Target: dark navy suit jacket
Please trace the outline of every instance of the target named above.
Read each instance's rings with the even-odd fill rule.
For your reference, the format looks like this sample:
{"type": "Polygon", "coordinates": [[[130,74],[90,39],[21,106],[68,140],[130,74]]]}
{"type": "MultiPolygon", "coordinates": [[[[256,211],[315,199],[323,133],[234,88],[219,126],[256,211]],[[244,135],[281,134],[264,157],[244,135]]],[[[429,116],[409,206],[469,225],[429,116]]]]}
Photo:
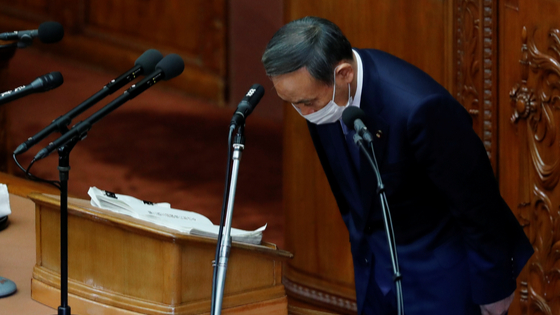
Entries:
{"type": "MultiPolygon", "coordinates": [[[[374,149],[387,195],[395,232],[400,270],[402,274],[405,314],[475,314],[480,311],[478,305],[491,303],[507,297],[515,290],[517,276],[534,251],[512,212],[502,198],[483,144],[472,128],[472,119],[463,107],[440,85],[424,72],[400,59],[378,50],[357,50],[363,63],[363,86],[360,107],[367,115],[365,123],[374,135],[374,149]]],[[[358,310],[373,313],[367,306],[369,302],[375,304],[379,314],[384,314],[394,303],[394,286],[391,280],[392,272],[375,177],[369,163],[346,138],[339,122],[322,125],[308,124],[315,147],[349,232],[354,265],[358,310]]]]}

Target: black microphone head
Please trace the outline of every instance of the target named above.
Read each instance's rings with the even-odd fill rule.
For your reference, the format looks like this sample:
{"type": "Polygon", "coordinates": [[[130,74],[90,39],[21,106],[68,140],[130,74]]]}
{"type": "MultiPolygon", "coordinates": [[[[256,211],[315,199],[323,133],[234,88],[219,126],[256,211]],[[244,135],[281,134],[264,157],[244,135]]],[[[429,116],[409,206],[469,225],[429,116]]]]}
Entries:
{"type": "Polygon", "coordinates": [[[60,72],[52,72],[41,76],[36,79],[30,84],[36,92],[43,92],[59,87],[63,82],[63,78],[60,72]]]}
{"type": "Polygon", "coordinates": [[[163,73],[163,80],[168,80],[173,78],[179,75],[183,72],[184,68],[184,61],[179,55],[175,54],[169,54],[162,59],[156,66],[156,70],[161,70],[163,73]]]}
{"type": "Polygon", "coordinates": [[[45,81],[45,91],[56,88],[63,84],[64,81],[61,73],[57,71],[49,73],[43,76],[45,81]]]}
{"type": "Polygon", "coordinates": [[[262,85],[258,84],[253,84],[250,89],[247,93],[244,98],[250,105],[250,110],[247,114],[247,115],[251,113],[260,101],[263,96],[265,92],[265,90],[262,85]]]}
{"type": "Polygon", "coordinates": [[[135,61],[135,66],[141,66],[144,74],[148,74],[154,72],[156,68],[156,66],[163,58],[163,56],[158,50],[154,49],[150,49],[146,51],[135,61]]]}
{"type": "Polygon", "coordinates": [[[354,128],[354,121],[357,119],[364,121],[366,116],[363,110],[362,111],[359,107],[353,106],[349,106],[343,111],[342,118],[342,119],[345,125],[349,128],[353,130],[354,128]]]}
{"type": "Polygon", "coordinates": [[[54,43],[59,41],[63,38],[64,34],[64,30],[61,24],[57,22],[51,21],[41,23],[38,29],[38,37],[42,43],[54,43]]]}
{"type": "Polygon", "coordinates": [[[235,111],[231,121],[232,126],[239,126],[245,122],[245,120],[252,112],[257,105],[264,94],[264,88],[259,84],[253,84],[242,100],[238,105],[235,111]]]}

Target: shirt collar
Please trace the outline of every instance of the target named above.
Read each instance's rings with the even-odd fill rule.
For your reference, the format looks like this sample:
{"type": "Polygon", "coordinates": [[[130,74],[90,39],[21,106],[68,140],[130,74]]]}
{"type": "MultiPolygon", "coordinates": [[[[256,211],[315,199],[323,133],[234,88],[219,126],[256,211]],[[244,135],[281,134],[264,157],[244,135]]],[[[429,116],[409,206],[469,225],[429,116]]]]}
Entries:
{"type": "MultiPolygon", "coordinates": [[[[363,87],[363,66],[361,58],[357,52],[353,49],[353,54],[356,60],[357,67],[356,71],[357,79],[357,85],[352,104],[349,105],[351,106],[355,106],[359,108],[360,108],[360,104],[362,91],[363,87]]],[[[340,123],[342,127],[343,133],[346,135],[348,132],[348,130],[342,119],[339,119],[340,123]]]]}
{"type": "Polygon", "coordinates": [[[363,84],[363,66],[362,61],[358,53],[354,50],[353,49],[353,53],[356,59],[357,67],[356,71],[357,75],[357,85],[355,93],[352,104],[351,105],[353,106],[360,107],[361,96],[362,92],[363,84]]]}

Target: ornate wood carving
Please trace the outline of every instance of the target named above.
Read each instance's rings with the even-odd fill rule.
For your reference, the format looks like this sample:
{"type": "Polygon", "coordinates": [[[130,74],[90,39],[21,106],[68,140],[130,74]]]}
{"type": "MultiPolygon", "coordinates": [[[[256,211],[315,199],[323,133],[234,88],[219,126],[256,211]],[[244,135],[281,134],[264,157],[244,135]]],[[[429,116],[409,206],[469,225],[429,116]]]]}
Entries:
{"type": "Polygon", "coordinates": [[[344,313],[353,314],[357,312],[357,306],[356,301],[328,293],[322,290],[317,290],[311,287],[305,285],[290,281],[287,277],[283,277],[282,282],[287,292],[292,293],[293,296],[313,302],[318,302],[324,305],[327,305],[332,308],[344,313]]]}
{"type": "Polygon", "coordinates": [[[558,314],[560,310],[560,227],[560,203],[558,182],[560,177],[560,143],[557,129],[560,111],[560,30],[554,28],[548,32],[549,46],[546,52],[540,51],[535,42],[536,29],[529,37],[526,28],[522,29],[521,81],[510,92],[513,110],[512,123],[516,126],[519,138],[520,154],[520,163],[518,217],[530,239],[535,250],[535,254],[529,262],[528,270],[520,275],[521,287],[521,306],[523,314],[558,314]]]}
{"type": "Polygon", "coordinates": [[[495,1],[489,0],[459,0],[456,6],[456,67],[457,71],[456,92],[456,98],[469,112],[473,117],[473,127],[482,140],[494,167],[496,168],[496,135],[494,131],[496,123],[495,115],[496,99],[496,87],[494,83],[496,74],[496,64],[495,41],[496,28],[495,1]]]}
{"type": "Polygon", "coordinates": [[[476,86],[476,76],[479,72],[480,65],[480,61],[477,57],[476,50],[478,42],[480,23],[478,16],[479,4],[478,0],[465,0],[458,1],[457,14],[457,43],[458,47],[457,52],[457,98],[465,108],[467,108],[472,115],[478,115],[479,101],[479,93],[476,86]]]}

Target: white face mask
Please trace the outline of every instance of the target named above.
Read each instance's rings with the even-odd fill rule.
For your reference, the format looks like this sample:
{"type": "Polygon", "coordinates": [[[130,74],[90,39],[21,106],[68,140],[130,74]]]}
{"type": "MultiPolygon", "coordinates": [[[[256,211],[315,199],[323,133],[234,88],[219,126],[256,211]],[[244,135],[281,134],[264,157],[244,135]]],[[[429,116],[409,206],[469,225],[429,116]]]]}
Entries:
{"type": "MultiPolygon", "coordinates": [[[[306,115],[301,114],[300,110],[293,104],[292,105],[298,112],[303,117],[310,122],[318,125],[323,124],[332,123],[338,121],[342,116],[343,111],[352,103],[352,99],[350,91],[350,84],[348,84],[348,103],[344,106],[340,106],[336,104],[334,100],[335,96],[336,88],[336,80],[333,84],[333,93],[332,100],[324,107],[318,111],[310,114],[306,115]]],[[[334,69],[334,77],[336,77],[336,70],[338,67],[334,69]]]]}

